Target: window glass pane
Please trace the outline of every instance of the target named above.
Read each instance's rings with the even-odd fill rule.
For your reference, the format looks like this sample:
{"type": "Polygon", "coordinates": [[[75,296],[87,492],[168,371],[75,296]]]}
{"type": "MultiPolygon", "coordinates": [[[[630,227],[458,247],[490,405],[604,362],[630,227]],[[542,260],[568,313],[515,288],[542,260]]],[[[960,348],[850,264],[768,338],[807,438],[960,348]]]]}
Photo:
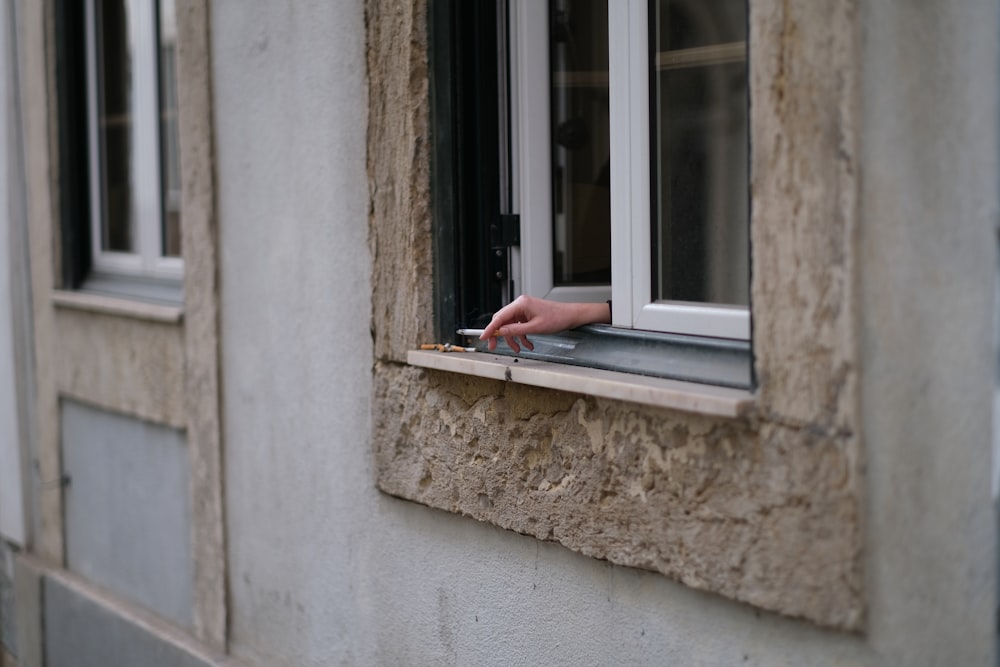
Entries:
{"type": "Polygon", "coordinates": [[[181,228],[180,209],[181,197],[176,80],[176,28],[174,0],[159,0],[159,103],[163,215],[162,246],[164,256],[181,256],[181,228]]]}
{"type": "Polygon", "coordinates": [[[553,205],[553,284],[558,286],[611,283],[610,220],[608,45],[608,0],[551,0],[550,7],[551,116],[553,205]]]}
{"type": "Polygon", "coordinates": [[[749,302],[748,153],[746,34],[746,4],[744,0],[652,0],[649,15],[654,18],[652,41],[653,183],[652,259],[654,299],[745,305],[749,302]]]}
{"type": "Polygon", "coordinates": [[[132,8],[128,0],[97,0],[97,7],[99,98],[99,136],[102,168],[101,191],[104,212],[101,237],[103,250],[135,252],[134,215],[132,183],[133,173],[132,150],[133,135],[132,102],[132,46],[129,40],[129,15],[132,8]]]}

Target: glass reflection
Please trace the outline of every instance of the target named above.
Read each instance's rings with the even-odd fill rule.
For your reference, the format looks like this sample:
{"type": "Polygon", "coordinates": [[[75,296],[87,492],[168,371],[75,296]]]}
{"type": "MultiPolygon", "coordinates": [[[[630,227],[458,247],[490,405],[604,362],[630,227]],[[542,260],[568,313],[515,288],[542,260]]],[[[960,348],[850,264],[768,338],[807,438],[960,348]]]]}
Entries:
{"type": "Polygon", "coordinates": [[[744,0],[655,0],[650,3],[650,16],[655,18],[655,35],[652,48],[654,161],[653,190],[653,290],[655,299],[746,305],[749,300],[748,158],[746,32],[746,5],[744,0]]]}
{"type": "Polygon", "coordinates": [[[553,205],[553,284],[558,286],[611,283],[610,218],[608,54],[608,0],[553,0],[550,4],[551,117],[553,205]]]}
{"type": "Polygon", "coordinates": [[[133,162],[132,51],[128,29],[131,3],[126,0],[96,0],[96,11],[98,36],[97,45],[99,82],[98,127],[101,155],[103,212],[101,241],[104,251],[134,252],[133,162]]]}

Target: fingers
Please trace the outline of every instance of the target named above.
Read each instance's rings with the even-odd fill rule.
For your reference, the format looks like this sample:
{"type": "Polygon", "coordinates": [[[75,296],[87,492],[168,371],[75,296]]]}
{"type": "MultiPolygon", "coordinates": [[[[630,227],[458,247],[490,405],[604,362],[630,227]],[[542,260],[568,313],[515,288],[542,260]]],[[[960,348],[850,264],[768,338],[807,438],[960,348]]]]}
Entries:
{"type": "Polygon", "coordinates": [[[517,313],[508,313],[505,308],[495,314],[490,322],[485,328],[479,340],[492,340],[498,335],[502,335],[499,330],[513,322],[517,322],[517,313]]]}
{"type": "Polygon", "coordinates": [[[522,334],[513,334],[508,331],[509,327],[502,327],[500,336],[493,336],[488,339],[487,345],[490,352],[495,351],[498,338],[502,337],[506,344],[516,353],[520,353],[522,346],[530,351],[534,351],[534,346],[527,336],[522,334]]]}
{"type": "Polygon", "coordinates": [[[530,351],[535,350],[533,345],[526,335],[519,335],[515,336],[511,335],[509,336],[503,336],[504,340],[511,349],[516,353],[520,353],[522,345],[530,351]]]}
{"type": "Polygon", "coordinates": [[[522,346],[530,351],[535,348],[527,337],[528,329],[534,330],[538,328],[539,322],[532,306],[536,302],[532,298],[522,295],[513,302],[497,311],[479,339],[486,340],[489,351],[495,351],[498,337],[502,337],[507,345],[516,353],[520,352],[522,346]]]}

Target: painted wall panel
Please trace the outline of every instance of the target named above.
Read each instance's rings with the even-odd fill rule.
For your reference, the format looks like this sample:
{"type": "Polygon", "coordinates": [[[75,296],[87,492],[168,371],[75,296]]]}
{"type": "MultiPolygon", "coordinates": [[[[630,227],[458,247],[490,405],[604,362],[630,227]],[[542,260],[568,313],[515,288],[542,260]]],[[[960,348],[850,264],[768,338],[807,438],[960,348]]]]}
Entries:
{"type": "Polygon", "coordinates": [[[66,544],[68,569],[186,628],[192,625],[192,571],[190,546],[190,520],[188,452],[183,432],[64,400],[61,405],[63,465],[70,482],[65,490],[66,544]]]}
{"type": "Polygon", "coordinates": [[[6,6],[0,7],[0,214],[0,269],[0,536],[19,544],[25,543],[25,519],[23,501],[20,419],[18,404],[15,347],[15,296],[13,291],[16,286],[12,242],[12,229],[19,221],[5,214],[11,210],[12,176],[17,168],[18,151],[13,150],[13,136],[10,131],[14,104],[17,98],[10,93],[14,90],[11,79],[10,59],[6,57],[10,50],[9,13],[6,6]]]}

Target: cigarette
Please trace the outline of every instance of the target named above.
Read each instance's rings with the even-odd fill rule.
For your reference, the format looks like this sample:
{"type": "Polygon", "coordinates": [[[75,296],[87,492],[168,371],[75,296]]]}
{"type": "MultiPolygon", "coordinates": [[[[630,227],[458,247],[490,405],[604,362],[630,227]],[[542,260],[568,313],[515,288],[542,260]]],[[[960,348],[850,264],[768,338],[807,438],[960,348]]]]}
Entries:
{"type": "MultiPolygon", "coordinates": [[[[463,328],[457,330],[457,334],[467,336],[479,338],[483,334],[485,330],[483,329],[473,329],[463,328]]],[[[495,332],[492,337],[498,337],[500,336],[499,332],[495,332]]]]}

